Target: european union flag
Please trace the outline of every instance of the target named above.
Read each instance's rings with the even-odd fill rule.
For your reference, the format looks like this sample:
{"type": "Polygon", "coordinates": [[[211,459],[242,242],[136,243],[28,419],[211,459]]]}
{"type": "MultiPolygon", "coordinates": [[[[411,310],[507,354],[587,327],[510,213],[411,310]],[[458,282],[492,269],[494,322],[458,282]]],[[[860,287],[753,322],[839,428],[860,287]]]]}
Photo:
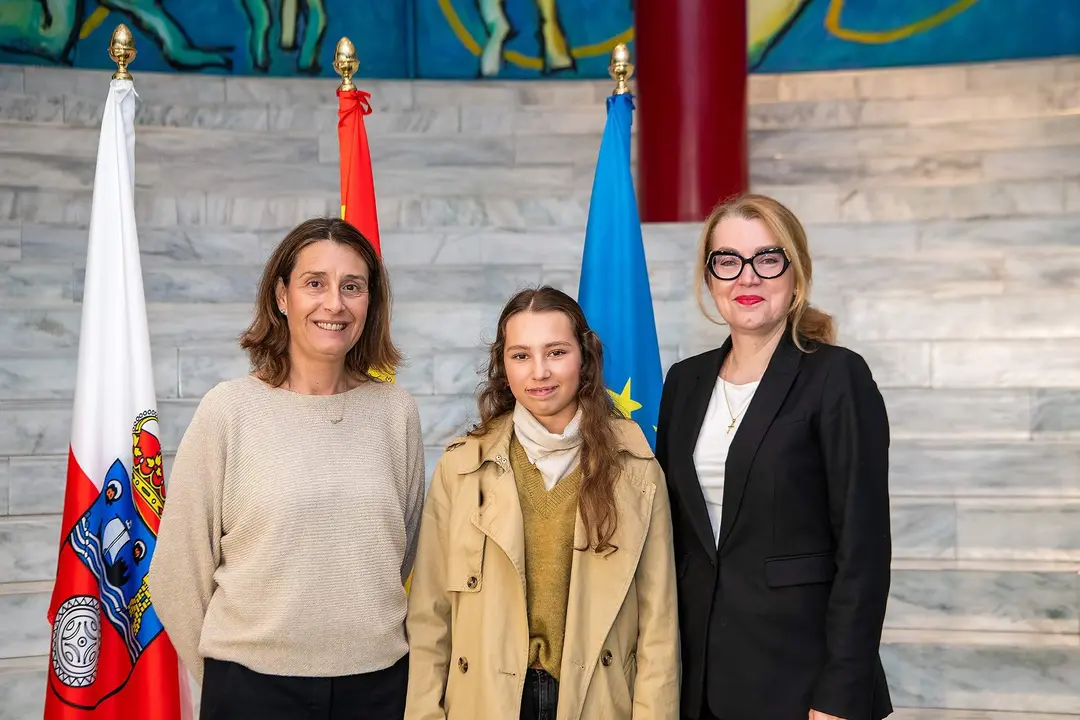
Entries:
{"type": "Polygon", "coordinates": [[[604,376],[608,389],[620,411],[638,423],[653,448],[663,380],[646,260],[630,162],[633,103],[631,94],[617,94],[607,98],[607,119],[600,147],[590,202],[578,297],[589,324],[604,344],[604,376]]]}

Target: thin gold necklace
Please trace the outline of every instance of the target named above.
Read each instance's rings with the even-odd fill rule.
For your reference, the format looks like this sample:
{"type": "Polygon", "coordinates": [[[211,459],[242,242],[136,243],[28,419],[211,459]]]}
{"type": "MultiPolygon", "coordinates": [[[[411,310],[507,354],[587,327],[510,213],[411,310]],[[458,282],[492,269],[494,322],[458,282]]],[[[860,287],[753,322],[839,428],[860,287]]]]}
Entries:
{"type": "Polygon", "coordinates": [[[737,414],[732,411],[726,388],[727,382],[722,371],[720,375],[722,391],[725,402],[731,421],[727,428],[727,434],[730,434],[734,429],[738,419],[747,408],[753,398],[753,391],[737,414]]]}

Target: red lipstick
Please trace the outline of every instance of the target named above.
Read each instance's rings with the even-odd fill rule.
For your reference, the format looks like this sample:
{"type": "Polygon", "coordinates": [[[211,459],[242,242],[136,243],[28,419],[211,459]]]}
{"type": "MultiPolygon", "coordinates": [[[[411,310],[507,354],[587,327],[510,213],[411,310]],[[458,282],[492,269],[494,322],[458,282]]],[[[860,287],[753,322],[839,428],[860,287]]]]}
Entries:
{"type": "Polygon", "coordinates": [[[763,297],[755,295],[740,295],[735,298],[736,302],[746,307],[752,306],[764,301],[763,297]]]}

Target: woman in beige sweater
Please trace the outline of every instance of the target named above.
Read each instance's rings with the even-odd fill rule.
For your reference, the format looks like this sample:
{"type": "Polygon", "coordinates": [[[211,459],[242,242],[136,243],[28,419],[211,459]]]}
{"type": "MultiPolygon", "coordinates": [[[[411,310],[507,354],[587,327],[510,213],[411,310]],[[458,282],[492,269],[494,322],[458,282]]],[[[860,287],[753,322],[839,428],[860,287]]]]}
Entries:
{"type": "Polygon", "coordinates": [[[481,426],[449,446],[435,471],[425,508],[409,606],[410,676],[406,717],[410,720],[595,720],[678,720],[680,661],[670,509],[663,475],[639,426],[617,415],[603,381],[601,340],[589,329],[579,305],[561,291],[545,287],[516,294],[504,309],[490,354],[488,377],[480,396],[481,426]]]}
{"type": "Polygon", "coordinates": [[[390,338],[390,294],[385,271],[371,244],[352,226],[338,219],[312,219],[296,227],[269,257],[259,289],[253,322],[241,339],[254,367],[252,374],[217,385],[204,396],[181,442],[172,469],[149,583],[155,607],[182,661],[202,684],[201,720],[325,718],[402,718],[407,680],[406,595],[403,584],[410,573],[423,501],[425,474],[419,415],[414,400],[397,386],[372,376],[392,370],[401,359],[390,338]]]}

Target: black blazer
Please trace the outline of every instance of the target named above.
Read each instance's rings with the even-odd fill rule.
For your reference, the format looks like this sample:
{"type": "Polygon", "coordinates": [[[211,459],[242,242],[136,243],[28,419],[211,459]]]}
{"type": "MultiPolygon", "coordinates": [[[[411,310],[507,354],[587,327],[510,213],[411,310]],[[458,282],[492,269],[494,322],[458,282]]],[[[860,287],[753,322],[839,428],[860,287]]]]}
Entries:
{"type": "Polygon", "coordinates": [[[717,548],[692,455],[722,362],[731,347],[730,337],[719,349],[683,360],[672,367],[665,380],[659,414],[656,455],[666,475],[671,498],[678,583],[683,668],[682,703],[684,716],[697,718],[706,698],[712,713],[723,720],[805,720],[811,708],[850,720],[879,720],[893,711],[878,650],[890,584],[891,542],[888,485],[889,426],[884,403],[864,359],[843,347],[804,343],[812,352],[799,351],[788,330],[776,349],[731,444],[726,466],[719,544],[717,548]]]}

